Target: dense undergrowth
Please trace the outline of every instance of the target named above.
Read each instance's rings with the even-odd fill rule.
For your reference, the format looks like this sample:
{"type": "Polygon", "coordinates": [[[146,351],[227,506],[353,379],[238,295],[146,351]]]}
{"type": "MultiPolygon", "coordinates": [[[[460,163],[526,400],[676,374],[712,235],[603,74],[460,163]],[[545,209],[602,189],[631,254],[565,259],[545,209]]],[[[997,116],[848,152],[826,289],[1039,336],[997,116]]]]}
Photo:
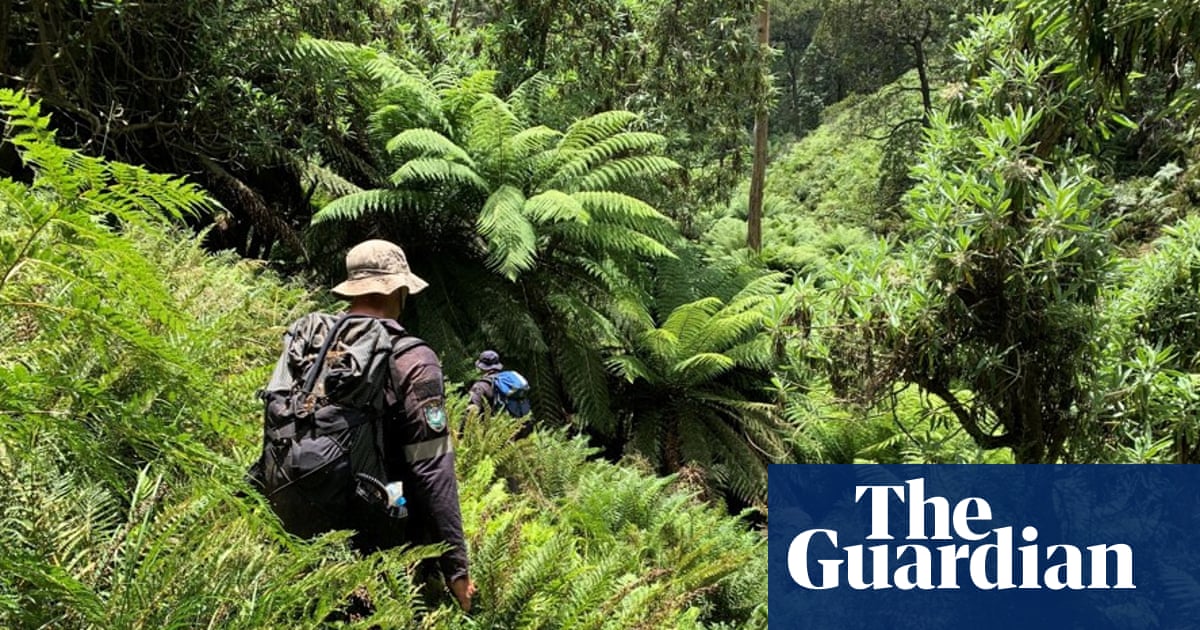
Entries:
{"type": "Polygon", "coordinates": [[[29,171],[28,181],[0,180],[0,547],[0,626],[126,628],[469,627],[492,628],[763,627],[766,614],[765,539],[742,521],[695,499],[698,490],[676,477],[658,478],[633,461],[619,465],[597,460],[583,439],[545,428],[514,440],[519,427],[508,418],[460,428],[458,452],[465,526],[480,594],[471,615],[464,615],[428,586],[413,583],[412,566],[438,549],[392,550],[361,559],[347,549],[345,532],[304,543],[285,535],[261,499],[243,484],[242,472],[258,447],[257,389],[266,381],[284,325],[322,300],[300,285],[285,284],[253,262],[206,254],[195,238],[173,227],[171,219],[209,203],[202,192],[184,182],[56,147],[38,108],[20,94],[0,93],[7,124],[6,139],[18,148],[29,171]],[[374,614],[345,609],[349,596],[367,591],[374,614]]]}
{"type": "Polygon", "coordinates": [[[943,51],[929,97],[918,103],[912,72],[871,96],[853,96],[827,110],[821,128],[778,150],[767,185],[764,251],[745,249],[746,194],[713,201],[680,182],[736,177],[738,156],[680,170],[695,155],[668,154],[682,130],[613,102],[547,117],[537,103],[555,97],[555,82],[536,76],[519,85],[471,64],[390,62],[387,45],[314,40],[289,41],[281,58],[326,69],[345,81],[336,134],[362,142],[353,152],[338,144],[298,154],[310,189],[294,222],[314,249],[275,248],[272,263],[332,277],[344,247],[366,234],[402,241],[417,271],[443,290],[412,303],[405,320],[439,349],[449,374],[467,375],[474,350],[493,346],[532,377],[544,426],[517,440],[518,427],[505,420],[458,428],[464,514],[480,595],[469,617],[410,576],[424,549],[356,559],[338,534],[309,544],[289,539],[240,477],[259,440],[255,391],[265,381],[284,325],[312,308],[337,308],[319,291],[281,281],[259,264],[229,255],[206,255],[177,218],[254,213],[255,205],[212,213],[206,193],[176,180],[55,147],[37,109],[21,96],[3,93],[6,137],[25,159],[0,186],[0,625],[17,627],[560,627],[761,627],[765,622],[765,549],[760,533],[704,501],[754,506],[764,516],[767,463],[1200,462],[1200,297],[1200,177],[1193,63],[1128,74],[1120,90],[1079,62],[1084,43],[1060,1],[960,19],[961,40],[943,51]],[[367,619],[346,598],[365,590],[376,608],[367,619]],[[605,462],[574,431],[585,431],[605,448],[605,462]]]}

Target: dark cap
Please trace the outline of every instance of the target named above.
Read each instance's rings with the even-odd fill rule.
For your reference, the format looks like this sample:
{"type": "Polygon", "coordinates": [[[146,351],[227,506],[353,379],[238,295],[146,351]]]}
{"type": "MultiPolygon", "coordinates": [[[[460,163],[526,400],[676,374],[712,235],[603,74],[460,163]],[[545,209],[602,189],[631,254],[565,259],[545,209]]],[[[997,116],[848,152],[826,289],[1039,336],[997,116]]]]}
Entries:
{"type": "Polygon", "coordinates": [[[486,350],[479,355],[475,365],[478,369],[485,371],[499,371],[503,369],[499,354],[493,350],[486,350]]]}

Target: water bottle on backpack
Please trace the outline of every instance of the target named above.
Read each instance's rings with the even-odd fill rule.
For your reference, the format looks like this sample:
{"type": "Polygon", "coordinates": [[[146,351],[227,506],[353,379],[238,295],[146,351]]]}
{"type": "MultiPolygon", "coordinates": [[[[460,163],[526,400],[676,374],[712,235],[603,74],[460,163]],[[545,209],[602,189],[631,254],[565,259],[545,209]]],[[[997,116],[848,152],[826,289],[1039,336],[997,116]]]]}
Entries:
{"type": "Polygon", "coordinates": [[[403,493],[403,483],[398,481],[387,483],[386,488],[387,494],[387,509],[388,515],[394,518],[405,518],[407,514],[406,499],[403,493]]]}

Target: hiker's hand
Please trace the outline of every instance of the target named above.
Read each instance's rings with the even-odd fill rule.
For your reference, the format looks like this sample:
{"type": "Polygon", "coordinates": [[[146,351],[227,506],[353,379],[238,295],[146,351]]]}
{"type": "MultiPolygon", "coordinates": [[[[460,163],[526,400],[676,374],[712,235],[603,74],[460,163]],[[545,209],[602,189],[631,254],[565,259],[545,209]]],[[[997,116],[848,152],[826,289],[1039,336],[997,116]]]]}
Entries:
{"type": "Polygon", "coordinates": [[[471,608],[471,601],[476,592],[476,586],[473,581],[466,577],[460,577],[450,583],[450,589],[464,612],[469,612],[471,608]]]}

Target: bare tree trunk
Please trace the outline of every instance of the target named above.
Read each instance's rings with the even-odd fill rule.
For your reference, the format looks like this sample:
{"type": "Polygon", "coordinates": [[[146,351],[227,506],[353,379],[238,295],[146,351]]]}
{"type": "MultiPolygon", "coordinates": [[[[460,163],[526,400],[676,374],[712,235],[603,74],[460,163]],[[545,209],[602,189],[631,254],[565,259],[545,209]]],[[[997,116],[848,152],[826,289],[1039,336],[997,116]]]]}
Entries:
{"type": "Polygon", "coordinates": [[[461,6],[461,0],[453,0],[449,22],[449,28],[455,31],[459,17],[461,6]]]}
{"type": "Polygon", "coordinates": [[[12,0],[0,0],[0,73],[20,74],[15,69],[11,71],[7,68],[7,50],[8,40],[11,34],[10,29],[15,32],[17,29],[12,26],[11,19],[12,21],[11,12],[12,0]]]}
{"type": "Polygon", "coordinates": [[[930,81],[928,75],[927,62],[922,42],[919,39],[914,45],[914,53],[916,61],[923,107],[923,119],[927,125],[933,109],[932,105],[930,81]]]}
{"type": "Polygon", "coordinates": [[[932,112],[931,88],[928,73],[928,63],[924,48],[924,43],[930,36],[932,25],[932,14],[927,10],[924,15],[925,19],[922,32],[913,42],[914,58],[919,77],[923,108],[923,123],[927,125],[932,112]]]}
{"type": "Polygon", "coordinates": [[[769,14],[770,0],[761,0],[758,16],[758,40],[761,64],[758,70],[760,79],[759,100],[756,108],[754,132],[755,140],[749,203],[747,241],[747,246],[755,252],[762,251],[762,211],[767,155],[768,129],[768,84],[763,76],[769,57],[768,53],[769,41],[769,14]]]}

